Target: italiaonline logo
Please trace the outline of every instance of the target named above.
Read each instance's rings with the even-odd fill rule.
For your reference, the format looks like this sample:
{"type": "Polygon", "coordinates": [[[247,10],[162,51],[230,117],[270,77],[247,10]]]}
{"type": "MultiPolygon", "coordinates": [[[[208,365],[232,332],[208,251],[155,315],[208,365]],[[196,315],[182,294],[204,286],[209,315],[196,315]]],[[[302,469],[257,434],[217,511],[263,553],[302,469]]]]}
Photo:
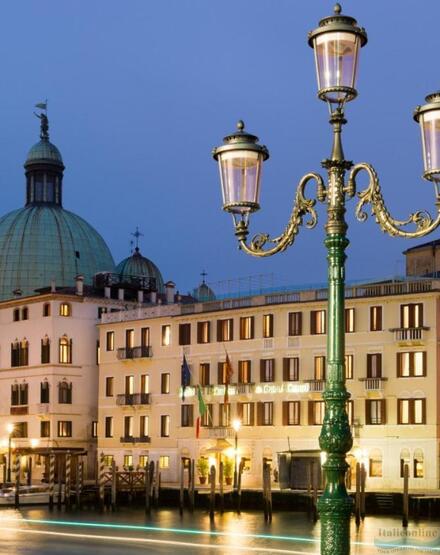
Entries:
{"type": "Polygon", "coordinates": [[[391,527],[389,528],[379,528],[375,538],[374,543],[379,552],[396,552],[400,551],[418,553],[440,553],[440,528],[434,527],[425,527],[403,528],[391,527]]]}

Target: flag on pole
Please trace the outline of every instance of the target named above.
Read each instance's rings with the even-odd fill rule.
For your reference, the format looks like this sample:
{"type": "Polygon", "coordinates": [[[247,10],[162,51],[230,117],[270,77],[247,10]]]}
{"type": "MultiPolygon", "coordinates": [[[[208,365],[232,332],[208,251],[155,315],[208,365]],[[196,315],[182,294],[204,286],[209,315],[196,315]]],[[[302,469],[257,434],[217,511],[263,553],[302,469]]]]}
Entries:
{"type": "Polygon", "coordinates": [[[191,373],[187,362],[184,354],[181,369],[181,375],[182,397],[182,401],[186,400],[185,399],[185,390],[190,384],[191,373]]]}
{"type": "Polygon", "coordinates": [[[225,383],[224,404],[226,405],[229,401],[229,384],[231,383],[231,379],[233,374],[233,370],[231,362],[228,354],[226,351],[225,372],[224,377],[225,383]]]}
{"type": "Polygon", "coordinates": [[[201,419],[205,414],[208,410],[205,402],[203,398],[202,391],[200,385],[198,385],[197,388],[197,396],[198,400],[199,416],[197,417],[196,424],[196,437],[198,440],[200,432],[201,419]]]}
{"type": "Polygon", "coordinates": [[[47,102],[40,102],[42,103],[37,103],[35,106],[35,107],[43,110],[47,110],[47,102]]]}

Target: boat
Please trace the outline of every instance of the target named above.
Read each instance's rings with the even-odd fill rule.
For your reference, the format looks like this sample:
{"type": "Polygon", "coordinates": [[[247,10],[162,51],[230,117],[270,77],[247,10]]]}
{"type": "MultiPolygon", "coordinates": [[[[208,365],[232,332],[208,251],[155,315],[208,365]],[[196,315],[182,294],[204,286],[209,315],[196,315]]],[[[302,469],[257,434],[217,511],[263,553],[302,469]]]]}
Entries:
{"type": "MultiPolygon", "coordinates": [[[[32,486],[24,485],[19,487],[19,504],[49,504],[49,486],[45,484],[41,485],[30,485],[32,486]]],[[[0,489],[0,505],[11,505],[15,504],[15,500],[16,490],[15,485],[11,487],[4,487],[0,489]]],[[[58,485],[54,490],[54,502],[58,503],[58,485]]],[[[63,499],[64,488],[61,493],[63,499]]]]}

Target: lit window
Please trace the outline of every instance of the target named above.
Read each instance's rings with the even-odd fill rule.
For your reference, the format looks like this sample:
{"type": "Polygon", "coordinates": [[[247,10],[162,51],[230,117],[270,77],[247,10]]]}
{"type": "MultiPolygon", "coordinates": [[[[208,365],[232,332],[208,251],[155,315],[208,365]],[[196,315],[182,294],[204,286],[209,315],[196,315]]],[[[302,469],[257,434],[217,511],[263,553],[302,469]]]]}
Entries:
{"type": "Polygon", "coordinates": [[[206,386],[210,385],[210,364],[208,363],[201,363],[200,366],[200,376],[199,381],[201,386],[206,386]]]}
{"type": "Polygon", "coordinates": [[[382,330],[382,306],[374,306],[370,307],[370,331],[378,331],[382,330]]]}
{"type": "Polygon", "coordinates": [[[424,478],[424,455],[422,450],[420,449],[415,449],[414,454],[414,478],[424,478]]]}
{"type": "Polygon", "coordinates": [[[382,477],[382,455],[381,450],[375,449],[370,452],[369,459],[369,473],[370,477],[382,477]]]}
{"type": "Polygon", "coordinates": [[[104,455],[104,465],[107,466],[112,466],[114,458],[114,456],[112,455],[104,455]]]}
{"type": "Polygon", "coordinates": [[[426,399],[398,399],[398,424],[426,424],[426,399]]]}
{"type": "Polygon", "coordinates": [[[72,437],[72,422],[70,421],[59,421],[57,422],[58,430],[58,437],[72,437]]]}
{"type": "Polygon", "coordinates": [[[132,468],[133,464],[133,457],[130,453],[130,455],[124,455],[123,462],[123,466],[128,468],[132,468]]]}
{"type": "Polygon", "coordinates": [[[124,416],[124,438],[129,438],[133,437],[133,416],[124,416]]]}
{"type": "Polygon", "coordinates": [[[182,404],[181,407],[181,426],[184,427],[192,427],[193,425],[193,405],[191,404],[182,404]]]}
{"type": "Polygon", "coordinates": [[[162,469],[168,469],[170,464],[170,457],[167,455],[161,455],[159,458],[159,468],[162,469]]]}
{"type": "Polygon", "coordinates": [[[275,382],[275,359],[261,359],[260,362],[260,382],[275,382]]]}
{"type": "Polygon", "coordinates": [[[352,354],[348,354],[350,355],[345,355],[345,378],[346,380],[351,379],[353,379],[354,367],[354,355],[352,354]]]}
{"type": "Polygon", "coordinates": [[[161,437],[169,437],[170,433],[170,416],[168,415],[161,415],[161,437]]]}
{"type": "Polygon", "coordinates": [[[219,406],[219,426],[224,426],[226,427],[230,426],[231,420],[231,407],[230,403],[220,403],[219,406]]]}
{"type": "Polygon", "coordinates": [[[240,339],[243,340],[253,339],[254,335],[254,317],[252,316],[247,316],[245,317],[241,317],[240,320],[240,339]]]}
{"type": "Polygon", "coordinates": [[[283,381],[299,381],[299,357],[290,357],[283,359],[283,381]]]}
{"type": "Polygon", "coordinates": [[[324,401],[309,401],[309,424],[314,425],[322,425],[324,417],[325,407],[324,401]]]}
{"type": "Polygon", "coordinates": [[[148,455],[140,455],[139,458],[139,466],[142,468],[144,468],[148,466],[149,464],[149,459],[148,455]]]}
{"type": "Polygon", "coordinates": [[[141,377],[141,389],[140,393],[143,394],[148,394],[149,392],[149,375],[147,374],[142,374],[141,377]]]}
{"type": "Polygon", "coordinates": [[[211,404],[206,404],[206,410],[205,412],[201,418],[201,426],[206,427],[214,426],[213,425],[213,416],[212,418],[213,412],[213,405],[211,404]]]}
{"type": "Polygon", "coordinates": [[[49,438],[50,436],[50,421],[41,421],[40,424],[40,437],[43,438],[49,438]]]}
{"type": "Polygon", "coordinates": [[[139,426],[140,432],[140,438],[144,438],[149,436],[149,417],[146,415],[141,415],[140,418],[139,426]]]}
{"type": "Polygon", "coordinates": [[[311,311],[310,316],[310,330],[311,334],[326,334],[326,310],[314,310],[316,311],[311,311]]]}
{"type": "Polygon", "coordinates": [[[106,377],[105,380],[105,395],[108,397],[110,397],[114,395],[114,378],[112,377],[106,377]]]}
{"type": "Polygon", "coordinates": [[[238,411],[238,416],[241,422],[241,426],[254,426],[254,403],[246,402],[248,403],[238,403],[237,407],[238,411]]]}
{"type": "MultiPolygon", "coordinates": [[[[243,384],[251,383],[251,361],[249,360],[241,360],[239,361],[238,362],[238,383],[243,384]]],[[[223,366],[222,369],[223,371],[223,366]]],[[[226,372],[226,367],[225,370],[226,372]]]]}
{"type": "Polygon", "coordinates": [[[401,305],[400,310],[400,320],[401,328],[416,328],[423,327],[423,303],[412,303],[410,304],[401,305]]]}
{"type": "Polygon", "coordinates": [[[60,303],[60,308],[59,312],[60,316],[66,317],[70,317],[71,315],[71,305],[68,303],[60,303]]]}
{"type": "Polygon", "coordinates": [[[419,351],[417,352],[405,352],[397,353],[398,377],[421,377],[426,376],[426,370],[427,366],[426,357],[426,351],[419,351]]]}
{"type": "Polygon", "coordinates": [[[346,308],[345,311],[345,329],[346,333],[351,333],[355,331],[355,309],[353,308],[346,308]]]}
{"type": "Polygon", "coordinates": [[[326,378],[326,357],[324,356],[315,356],[314,359],[314,378],[315,380],[324,381],[326,378]]]}
{"type": "Polygon", "coordinates": [[[113,351],[114,349],[114,341],[115,335],[114,331],[108,331],[106,334],[106,350],[109,351],[113,351]]]}
{"type": "Polygon", "coordinates": [[[366,414],[366,425],[380,425],[386,423],[386,400],[384,399],[371,400],[367,399],[365,402],[366,404],[365,408],[366,414]]]}
{"type": "Polygon", "coordinates": [[[72,340],[67,337],[68,336],[64,336],[59,339],[59,363],[72,364],[72,340]]]}
{"type": "Polygon", "coordinates": [[[162,373],[161,376],[161,393],[164,394],[169,394],[170,392],[170,373],[162,373]]]}
{"type": "Polygon", "coordinates": [[[210,341],[210,322],[208,321],[204,321],[202,322],[198,322],[197,325],[197,342],[201,344],[209,343],[210,341]]]}
{"type": "Polygon", "coordinates": [[[257,405],[257,425],[264,426],[269,426],[273,425],[273,402],[258,402],[257,405]]]}
{"type": "Polygon", "coordinates": [[[263,338],[269,338],[273,337],[273,324],[274,320],[273,318],[273,314],[266,314],[264,315],[263,316],[263,338]]]}
{"type": "Polygon", "coordinates": [[[92,426],[91,437],[93,438],[97,438],[98,436],[98,422],[96,421],[92,421],[92,426]]]}
{"type": "Polygon", "coordinates": [[[125,345],[126,349],[132,349],[134,346],[134,329],[127,329],[125,333],[125,345]]]}
{"type": "Polygon", "coordinates": [[[367,378],[382,378],[382,353],[368,353],[367,356],[367,378]]]}
{"type": "Polygon", "coordinates": [[[288,332],[289,336],[297,336],[302,334],[302,312],[293,312],[288,314],[288,332]]]}
{"type": "Polygon", "coordinates": [[[162,346],[169,346],[171,342],[171,326],[169,325],[163,325],[162,328],[161,342],[162,346]]]}
{"type": "Polygon", "coordinates": [[[130,395],[134,394],[134,376],[132,375],[127,375],[129,376],[125,376],[125,395],[130,395]]]}
{"type": "Polygon", "coordinates": [[[232,341],[233,339],[233,319],[223,319],[217,321],[217,341],[221,342],[232,341]]]}
{"type": "Polygon", "coordinates": [[[283,425],[300,425],[300,401],[283,401],[283,425]]]}

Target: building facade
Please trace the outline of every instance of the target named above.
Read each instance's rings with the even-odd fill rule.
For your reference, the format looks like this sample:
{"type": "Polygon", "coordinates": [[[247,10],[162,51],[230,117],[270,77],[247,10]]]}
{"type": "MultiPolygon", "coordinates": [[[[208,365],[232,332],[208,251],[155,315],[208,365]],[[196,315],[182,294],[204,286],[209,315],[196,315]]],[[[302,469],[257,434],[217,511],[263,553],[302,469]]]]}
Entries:
{"type": "MultiPolygon", "coordinates": [[[[235,433],[231,426],[233,418],[239,418],[241,425],[238,434],[238,455],[246,460],[243,486],[259,486],[261,482],[263,456],[277,468],[277,454],[288,450],[320,457],[318,441],[324,410],[322,398],[326,367],[326,290],[310,290],[195,303],[156,306],[104,315],[100,326],[100,340],[98,449],[122,467],[143,467],[149,459],[159,462],[164,482],[178,482],[181,457],[210,458],[210,463],[234,457],[235,433]],[[191,371],[191,385],[182,393],[182,363],[184,355],[191,371]],[[208,410],[202,418],[199,438],[196,433],[199,412],[198,386],[208,410]],[[227,355],[231,362],[233,373],[225,405],[225,382],[227,378],[227,355]],[[222,437],[231,445],[216,456],[216,446],[222,437]]],[[[367,486],[371,491],[401,489],[403,464],[410,466],[410,489],[432,490],[439,488],[439,397],[438,358],[440,282],[433,280],[403,280],[347,288],[346,309],[346,379],[351,398],[348,408],[354,441],[348,460],[352,469],[357,461],[364,462],[368,471],[367,486]]]]}

